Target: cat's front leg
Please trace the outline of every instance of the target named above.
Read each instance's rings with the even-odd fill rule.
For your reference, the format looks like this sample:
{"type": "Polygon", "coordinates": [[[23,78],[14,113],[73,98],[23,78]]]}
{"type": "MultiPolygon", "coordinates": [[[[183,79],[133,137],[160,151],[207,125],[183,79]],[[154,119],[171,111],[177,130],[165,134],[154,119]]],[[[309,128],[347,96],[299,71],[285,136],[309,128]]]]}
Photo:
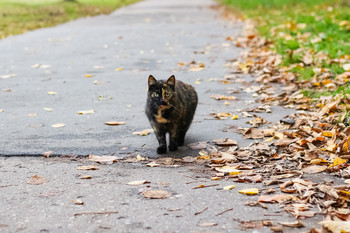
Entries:
{"type": "Polygon", "coordinates": [[[179,137],[176,129],[169,131],[169,140],[170,138],[169,146],[169,150],[172,151],[176,151],[178,148],[178,139],[179,137]]]}
{"type": "Polygon", "coordinates": [[[159,143],[159,147],[157,148],[157,152],[158,154],[162,154],[166,153],[167,149],[166,140],[166,133],[161,131],[162,132],[156,131],[156,136],[159,143]]]}

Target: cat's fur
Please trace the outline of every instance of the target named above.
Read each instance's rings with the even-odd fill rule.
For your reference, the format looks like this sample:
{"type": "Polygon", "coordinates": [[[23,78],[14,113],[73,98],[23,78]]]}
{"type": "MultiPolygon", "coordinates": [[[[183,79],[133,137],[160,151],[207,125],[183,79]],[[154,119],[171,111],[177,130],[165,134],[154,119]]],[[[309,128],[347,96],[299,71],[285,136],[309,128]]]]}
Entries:
{"type": "Polygon", "coordinates": [[[167,152],[166,135],[168,132],[170,141],[169,146],[169,151],[176,151],[178,147],[183,145],[186,133],[192,121],[197,106],[198,100],[197,94],[195,90],[191,85],[175,80],[174,74],[167,80],[161,80],[157,81],[151,74],[148,79],[148,96],[146,106],[146,114],[156,135],[159,145],[156,152],[160,154],[167,152]]]}

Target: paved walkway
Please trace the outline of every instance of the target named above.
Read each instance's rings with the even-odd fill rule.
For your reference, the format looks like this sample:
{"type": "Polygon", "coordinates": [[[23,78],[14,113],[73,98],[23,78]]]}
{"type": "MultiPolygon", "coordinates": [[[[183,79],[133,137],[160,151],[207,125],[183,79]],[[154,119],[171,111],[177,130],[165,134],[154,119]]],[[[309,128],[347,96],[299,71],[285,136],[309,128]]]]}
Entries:
{"type": "MultiPolygon", "coordinates": [[[[217,3],[209,0],[174,1],[152,0],[135,4],[116,11],[112,15],[81,19],[51,28],[42,29],[5,39],[0,41],[0,109],[4,109],[0,114],[0,154],[5,156],[16,155],[40,155],[44,152],[51,150],[57,155],[84,155],[93,154],[104,155],[134,153],[142,153],[148,156],[156,156],[155,151],[157,144],[154,134],[144,137],[131,134],[151,127],[144,113],[148,77],[150,73],[160,79],[167,79],[172,73],[179,79],[194,85],[199,95],[199,104],[194,123],[188,133],[186,143],[227,137],[240,140],[240,135],[221,132],[232,124],[246,126],[245,119],[234,121],[223,121],[213,120],[209,114],[214,112],[234,112],[244,107],[253,100],[250,94],[241,93],[237,96],[239,100],[228,106],[209,97],[214,94],[228,94],[233,90],[239,90],[239,86],[226,86],[211,80],[220,79],[231,71],[224,66],[228,61],[238,57],[241,50],[226,42],[226,37],[240,35],[242,28],[241,24],[225,21],[218,12],[210,8],[217,3]],[[202,62],[206,67],[201,71],[193,71],[188,68],[191,61],[202,62]],[[126,125],[115,127],[104,125],[105,121],[125,121],[126,125]],[[79,115],[78,111],[94,110],[93,114],[79,115]],[[53,128],[52,125],[64,123],[63,128],[53,128]],[[184,67],[177,64],[184,63],[184,67]]],[[[191,153],[184,146],[178,154],[191,153]]],[[[282,111],[280,115],[268,116],[279,120],[284,115],[282,111]]],[[[248,142],[240,141],[242,146],[248,142]]]]}

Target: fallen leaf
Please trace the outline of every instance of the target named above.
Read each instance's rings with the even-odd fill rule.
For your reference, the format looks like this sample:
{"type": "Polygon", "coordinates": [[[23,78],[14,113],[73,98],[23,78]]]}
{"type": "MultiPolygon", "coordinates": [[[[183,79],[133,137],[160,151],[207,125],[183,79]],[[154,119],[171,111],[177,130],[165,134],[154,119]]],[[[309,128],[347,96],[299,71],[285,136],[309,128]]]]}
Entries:
{"type": "Polygon", "coordinates": [[[259,189],[255,188],[248,188],[250,189],[245,189],[239,190],[239,193],[249,195],[258,195],[259,193],[259,189]]]}
{"type": "Polygon", "coordinates": [[[6,75],[0,75],[0,79],[7,79],[13,77],[17,76],[15,75],[17,74],[10,74],[6,75]]]}
{"type": "Polygon", "coordinates": [[[57,123],[50,126],[54,128],[59,128],[67,126],[63,123],[57,123]]]}
{"type": "Polygon", "coordinates": [[[81,179],[89,179],[93,178],[89,175],[82,175],[77,178],[81,179]]]}
{"type": "Polygon", "coordinates": [[[196,158],[195,158],[191,156],[187,156],[183,158],[182,157],[182,161],[186,163],[192,163],[196,161],[196,158]]]}
{"type": "Polygon", "coordinates": [[[299,220],[292,222],[280,222],[278,223],[284,226],[293,227],[299,228],[300,227],[304,227],[305,225],[304,223],[299,220]]]}
{"type": "Polygon", "coordinates": [[[47,182],[49,181],[45,178],[37,175],[34,175],[31,179],[26,182],[28,184],[35,185],[39,185],[47,182]]]}
{"type": "Polygon", "coordinates": [[[141,155],[138,154],[136,157],[137,161],[145,161],[146,159],[146,158],[141,156],[141,155]]]}
{"type": "Polygon", "coordinates": [[[80,199],[75,199],[77,200],[72,200],[72,202],[76,205],[84,205],[84,202],[80,199]]]}
{"type": "Polygon", "coordinates": [[[329,166],[330,168],[341,164],[345,164],[347,161],[347,159],[343,159],[339,157],[336,157],[333,162],[333,164],[329,166]]]}
{"type": "Polygon", "coordinates": [[[327,229],[333,233],[346,233],[350,232],[350,221],[335,221],[327,220],[319,223],[320,224],[325,228],[327,229]]]}
{"type": "Polygon", "coordinates": [[[116,69],[114,70],[116,71],[122,71],[123,69],[124,68],[120,67],[116,69]]]}
{"type": "Polygon", "coordinates": [[[327,170],[328,167],[326,166],[313,165],[311,166],[305,167],[301,169],[304,172],[310,174],[319,173],[324,171],[327,170]]]}
{"type": "Polygon", "coordinates": [[[89,161],[93,161],[101,164],[113,164],[113,162],[115,162],[120,158],[116,156],[103,156],[89,155],[89,161]]]}
{"type": "Polygon", "coordinates": [[[226,138],[227,139],[217,139],[213,140],[214,143],[219,146],[233,146],[237,145],[237,141],[226,138]]]}
{"type": "Polygon", "coordinates": [[[217,94],[219,95],[212,95],[211,98],[213,98],[217,100],[234,100],[238,99],[234,96],[227,96],[221,95],[217,94]]]}
{"type": "Polygon", "coordinates": [[[133,186],[144,185],[142,184],[151,183],[149,181],[145,180],[139,180],[135,181],[132,181],[126,184],[133,186]]]}
{"type": "Polygon", "coordinates": [[[48,91],[48,94],[51,95],[57,95],[57,93],[53,91],[48,91]]]}
{"type": "Polygon", "coordinates": [[[211,227],[216,226],[219,224],[212,222],[204,222],[202,223],[198,223],[197,226],[202,227],[211,227]]]}
{"type": "Polygon", "coordinates": [[[47,151],[43,153],[43,156],[47,158],[48,158],[52,155],[53,151],[47,151]]]}
{"type": "Polygon", "coordinates": [[[54,109],[50,108],[44,108],[44,110],[50,112],[54,111],[54,109]]]}
{"type": "Polygon", "coordinates": [[[239,170],[237,170],[237,167],[228,166],[224,166],[222,167],[216,167],[215,170],[219,172],[227,173],[231,173],[240,174],[243,172],[239,170]]]}
{"type": "Polygon", "coordinates": [[[168,192],[163,190],[155,189],[153,190],[147,190],[142,192],[142,193],[145,198],[156,199],[164,199],[169,197],[172,195],[168,192]]]}
{"type": "Polygon", "coordinates": [[[145,129],[145,130],[134,132],[132,133],[135,135],[145,136],[151,133],[151,132],[155,132],[154,131],[153,129],[145,129]]]}
{"type": "Polygon", "coordinates": [[[104,123],[107,125],[113,126],[120,125],[124,125],[127,123],[123,121],[120,122],[116,121],[108,121],[104,123]]]}
{"type": "Polygon", "coordinates": [[[292,195],[288,194],[275,194],[277,195],[260,196],[259,195],[258,202],[267,203],[272,203],[276,202],[280,203],[288,200],[292,200],[296,198],[292,195]]]}
{"type": "Polygon", "coordinates": [[[206,149],[209,145],[207,141],[202,141],[200,142],[196,142],[188,144],[187,146],[191,148],[192,149],[206,149]]]}
{"type": "Polygon", "coordinates": [[[230,190],[236,187],[236,185],[230,185],[223,187],[223,190],[230,190]]]}
{"type": "Polygon", "coordinates": [[[88,114],[92,114],[96,112],[92,109],[90,110],[79,111],[78,114],[83,115],[88,114]]]}
{"type": "Polygon", "coordinates": [[[89,165],[85,166],[80,166],[75,169],[82,170],[99,170],[99,167],[97,166],[92,165],[89,165]]]}
{"type": "Polygon", "coordinates": [[[151,162],[147,164],[146,165],[146,166],[151,167],[158,167],[161,165],[159,164],[158,164],[154,161],[151,162]]]}

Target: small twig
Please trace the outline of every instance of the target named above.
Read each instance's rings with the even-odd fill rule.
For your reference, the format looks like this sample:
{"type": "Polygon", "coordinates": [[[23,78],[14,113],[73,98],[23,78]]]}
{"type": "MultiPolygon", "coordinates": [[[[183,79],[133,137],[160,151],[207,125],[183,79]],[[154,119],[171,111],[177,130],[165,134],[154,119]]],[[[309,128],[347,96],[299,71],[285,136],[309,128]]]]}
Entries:
{"type": "Polygon", "coordinates": [[[205,185],[194,187],[193,189],[205,188],[210,187],[217,186],[220,184],[214,184],[210,185],[205,185]]]}
{"type": "Polygon", "coordinates": [[[75,218],[76,216],[87,215],[105,215],[116,214],[119,212],[115,211],[111,211],[109,212],[88,212],[78,213],[74,214],[75,218]]]}
{"type": "Polygon", "coordinates": [[[282,214],[264,214],[264,216],[282,216],[282,214]]]}
{"type": "Polygon", "coordinates": [[[219,216],[229,211],[232,211],[233,209],[234,208],[229,208],[231,209],[228,209],[215,215],[215,216],[219,216]]]}
{"type": "Polygon", "coordinates": [[[201,211],[195,213],[194,215],[198,215],[202,213],[208,209],[208,207],[207,207],[201,211]]]}

